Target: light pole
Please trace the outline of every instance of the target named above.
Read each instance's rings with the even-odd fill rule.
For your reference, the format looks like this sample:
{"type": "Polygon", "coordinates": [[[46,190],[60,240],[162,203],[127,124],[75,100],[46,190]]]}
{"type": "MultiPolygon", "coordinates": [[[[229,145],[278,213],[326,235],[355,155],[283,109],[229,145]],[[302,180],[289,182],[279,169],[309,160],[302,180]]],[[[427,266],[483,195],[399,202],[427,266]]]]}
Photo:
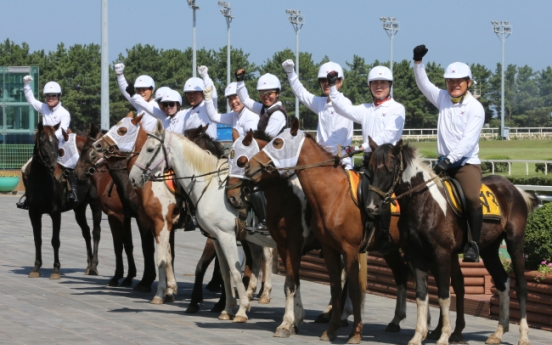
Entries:
{"type": "MultiPolygon", "coordinates": [[[[388,35],[390,39],[390,69],[392,75],[393,73],[393,43],[394,37],[398,32],[400,28],[399,26],[399,22],[398,21],[397,22],[395,17],[379,17],[382,22],[382,24],[383,28],[388,35]]],[[[390,89],[391,96],[393,96],[393,88],[390,89]]]]}
{"type": "MultiPolygon", "coordinates": [[[[229,3],[220,1],[219,0],[218,5],[224,7],[220,9],[220,10],[226,20],[227,24],[227,85],[231,84],[230,83],[231,77],[231,59],[230,36],[230,25],[234,17],[231,14],[231,8],[229,3]]],[[[230,106],[227,101],[227,113],[230,112],[230,106]]]]}
{"type": "Polygon", "coordinates": [[[192,8],[193,12],[193,67],[192,65],[193,71],[193,77],[196,77],[196,10],[199,10],[199,6],[196,6],[195,1],[196,0],[187,0],[189,6],[192,8]]]}
{"type": "Polygon", "coordinates": [[[101,129],[109,130],[109,124],[109,73],[108,50],[108,0],[102,0],[101,21],[102,22],[101,27],[101,129]]]}
{"type": "Polygon", "coordinates": [[[501,40],[502,46],[502,52],[501,75],[501,136],[504,140],[506,137],[504,130],[504,106],[505,108],[504,101],[504,60],[505,42],[506,40],[512,32],[512,26],[506,21],[491,21],[493,28],[494,33],[496,33],[498,38],[501,40]]]}
{"type": "MultiPolygon", "coordinates": [[[[296,34],[296,72],[299,76],[299,38],[298,34],[304,23],[303,21],[303,17],[300,12],[300,10],[291,10],[287,9],[286,12],[289,16],[288,18],[294,29],[296,34]]],[[[297,97],[295,99],[295,115],[298,119],[300,118],[299,109],[299,101],[297,97]]]]}

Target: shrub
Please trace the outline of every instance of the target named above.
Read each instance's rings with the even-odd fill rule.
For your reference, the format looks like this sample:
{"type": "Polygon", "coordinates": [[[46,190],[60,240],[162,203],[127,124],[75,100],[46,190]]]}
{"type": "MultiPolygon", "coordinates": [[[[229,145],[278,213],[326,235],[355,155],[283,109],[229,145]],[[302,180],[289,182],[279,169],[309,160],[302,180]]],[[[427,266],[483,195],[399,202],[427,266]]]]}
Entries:
{"type": "MultiPolygon", "coordinates": [[[[502,172],[508,172],[508,163],[506,162],[495,162],[494,165],[494,171],[495,173],[502,172]]],[[[490,162],[486,162],[482,161],[481,165],[482,169],[483,172],[487,172],[491,173],[492,171],[492,163],[490,162]]],[[[510,160],[511,158],[507,156],[495,155],[496,156],[490,156],[486,158],[489,160],[510,160]]]]}
{"type": "MultiPolygon", "coordinates": [[[[535,166],[535,172],[542,172],[544,175],[545,171],[545,163],[536,163],[535,166]]],[[[552,173],[552,163],[546,163],[547,167],[547,173],[552,173]]],[[[550,158],[546,160],[548,160],[552,161],[552,158],[550,158]]]]}
{"type": "Polygon", "coordinates": [[[528,216],[525,234],[524,245],[524,250],[526,257],[526,268],[533,270],[539,269],[543,261],[548,261],[552,260],[552,203],[547,203],[528,216]]]}
{"type": "Polygon", "coordinates": [[[16,173],[12,171],[1,171],[0,169],[0,177],[17,177],[20,176],[16,173]]]}
{"type": "Polygon", "coordinates": [[[525,185],[533,185],[548,186],[552,186],[552,170],[549,175],[543,176],[532,176],[520,175],[504,176],[514,184],[525,185]]]}

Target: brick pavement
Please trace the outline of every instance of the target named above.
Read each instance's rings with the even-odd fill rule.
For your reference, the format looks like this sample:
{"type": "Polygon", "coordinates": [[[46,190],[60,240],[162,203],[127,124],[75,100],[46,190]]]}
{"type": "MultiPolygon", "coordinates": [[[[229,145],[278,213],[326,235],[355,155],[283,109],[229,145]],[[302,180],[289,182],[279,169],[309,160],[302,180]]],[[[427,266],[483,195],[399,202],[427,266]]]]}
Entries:
{"type": "MultiPolygon", "coordinates": [[[[301,291],[306,314],[305,323],[300,327],[299,334],[284,340],[272,337],[283,316],[283,276],[274,276],[272,299],[270,305],[260,305],[253,300],[248,323],[238,324],[218,320],[209,310],[218,299],[218,294],[207,292],[200,313],[193,315],[185,314],[192,288],[194,270],[205,240],[199,232],[186,233],[179,231],[176,236],[176,249],[175,270],[179,288],[176,302],[163,305],[148,304],[154,293],[140,294],[129,288],[112,288],[105,286],[114,272],[114,257],[111,236],[107,221],[102,221],[102,239],[100,244],[99,276],[87,276],[83,274],[86,261],[84,241],[72,213],[65,213],[62,218],[60,258],[62,278],[56,282],[48,279],[53,263],[53,252],[50,244],[51,224],[48,216],[43,216],[43,265],[41,278],[31,279],[27,277],[34,261],[34,248],[31,225],[26,212],[15,208],[16,196],[0,195],[0,237],[3,245],[0,251],[0,344],[264,344],[321,344],[318,338],[326,326],[312,323],[329,299],[329,286],[303,281],[301,291]]],[[[390,335],[382,330],[393,317],[394,300],[367,294],[363,316],[364,321],[363,344],[406,344],[413,334],[415,325],[415,304],[408,303],[407,319],[402,322],[402,332],[390,335]]],[[[495,328],[497,321],[467,315],[467,327],[463,335],[470,344],[482,344],[495,328]]],[[[550,344],[551,333],[531,328],[530,337],[532,345],[550,344]]],[[[139,275],[142,273],[143,265],[139,235],[134,231],[134,252],[139,275]]],[[[512,324],[502,344],[516,344],[518,339],[518,326],[512,324]]],[[[350,327],[339,331],[335,344],[345,344],[350,327]]],[[[436,318],[438,309],[432,308],[431,313],[436,318]]]]}

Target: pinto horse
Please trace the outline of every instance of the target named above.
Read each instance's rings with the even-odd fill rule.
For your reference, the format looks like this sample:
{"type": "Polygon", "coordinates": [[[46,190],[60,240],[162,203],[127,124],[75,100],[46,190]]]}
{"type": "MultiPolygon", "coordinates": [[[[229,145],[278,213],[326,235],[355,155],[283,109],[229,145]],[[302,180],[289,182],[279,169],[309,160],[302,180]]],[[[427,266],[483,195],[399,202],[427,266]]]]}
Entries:
{"type": "MultiPolygon", "coordinates": [[[[279,170],[295,171],[312,210],[311,225],[312,231],[321,243],[330,278],[332,302],[332,316],[328,329],[321,335],[321,340],[333,340],[340,325],[340,317],[343,307],[340,297],[342,292],[341,277],[341,257],[342,255],[349,282],[349,292],[353,305],[354,320],[348,343],[357,343],[361,342],[362,325],[361,314],[366,284],[366,257],[359,252],[363,237],[366,216],[355,203],[351,196],[348,179],[342,166],[335,163],[334,156],[315,142],[313,138],[299,130],[299,123],[295,118],[291,128],[283,131],[245,165],[246,175],[257,183],[271,179],[277,179],[279,170]],[[269,147],[280,153],[278,156],[266,154],[269,147]]],[[[395,317],[388,326],[387,331],[398,331],[400,321],[405,318],[406,302],[406,282],[408,270],[402,259],[398,249],[383,257],[392,269],[398,287],[395,317]]],[[[399,242],[395,216],[393,217],[390,230],[395,242],[399,242]]],[[[370,242],[369,250],[375,250],[374,236],[370,242]]]]}
{"type": "MultiPolygon", "coordinates": [[[[59,253],[60,241],[61,213],[72,209],[75,213],[75,217],[86,243],[88,265],[84,274],[97,275],[98,255],[98,248],[100,237],[101,210],[90,183],[78,183],[77,187],[78,203],[67,201],[64,185],[61,181],[62,169],[57,163],[58,153],[58,139],[54,132],[59,128],[59,124],[54,127],[50,126],[43,126],[42,122],[39,122],[35,136],[35,142],[32,161],[29,165],[26,186],[29,209],[28,213],[32,224],[35,246],[35,261],[34,266],[29,275],[30,279],[40,277],[40,269],[42,265],[41,247],[42,243],[42,215],[45,213],[51,216],[53,229],[52,236],[52,244],[54,251],[54,268],[49,279],[61,279],[59,253]],[[93,217],[93,235],[94,247],[92,250],[90,230],[86,220],[86,209],[89,204],[93,217]]],[[[80,150],[85,139],[77,136],[77,149],[80,150]]],[[[64,140],[68,140],[68,134],[63,130],[64,140]]]]}
{"type": "MultiPolygon", "coordinates": [[[[394,191],[402,212],[399,222],[400,235],[405,239],[416,277],[416,297],[418,308],[418,315],[416,331],[409,344],[420,345],[428,332],[427,318],[428,302],[427,277],[429,270],[434,274],[438,288],[439,303],[441,310],[440,326],[438,344],[446,344],[450,341],[461,342],[463,324],[458,324],[453,334],[449,315],[450,301],[450,278],[463,280],[460,272],[460,277],[451,276],[451,264],[458,263],[458,256],[467,241],[466,222],[456,214],[446,200],[444,188],[441,182],[428,166],[423,162],[413,147],[399,140],[396,145],[386,144],[379,146],[369,138],[370,146],[373,152],[369,165],[372,178],[372,186],[367,200],[368,208],[374,214],[378,214],[385,197],[394,191]]],[[[499,323],[496,331],[486,340],[487,344],[500,344],[503,333],[509,330],[509,304],[510,288],[509,277],[502,266],[499,255],[499,248],[502,241],[506,241],[516,277],[516,286],[520,309],[520,336],[518,345],[529,345],[526,314],[527,284],[524,274],[523,242],[527,217],[537,204],[537,198],[519,189],[506,179],[497,175],[483,177],[483,182],[494,194],[490,201],[500,206],[501,215],[499,220],[484,220],[479,244],[481,257],[487,270],[491,275],[500,297],[500,308],[499,323]]]]}

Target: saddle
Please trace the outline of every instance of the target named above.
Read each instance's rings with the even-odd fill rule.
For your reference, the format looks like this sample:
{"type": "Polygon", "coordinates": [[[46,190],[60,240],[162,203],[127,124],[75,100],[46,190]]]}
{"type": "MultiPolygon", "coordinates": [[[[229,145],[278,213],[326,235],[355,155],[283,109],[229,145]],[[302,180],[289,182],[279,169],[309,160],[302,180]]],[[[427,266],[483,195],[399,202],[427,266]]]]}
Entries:
{"type": "MultiPolygon", "coordinates": [[[[457,180],[450,177],[446,177],[442,179],[442,181],[445,188],[445,193],[446,199],[456,215],[460,217],[464,216],[463,210],[465,203],[465,195],[461,186],[457,180]]],[[[501,210],[496,198],[496,197],[490,188],[484,184],[482,184],[480,192],[480,197],[483,213],[483,219],[500,220],[501,218],[501,210]]]]}
{"type": "Polygon", "coordinates": [[[181,195],[178,186],[175,176],[174,170],[170,169],[163,173],[163,180],[165,185],[173,195],[181,195]]]}
{"type": "MultiPolygon", "coordinates": [[[[370,181],[368,176],[364,173],[359,172],[351,170],[346,170],[347,175],[349,183],[351,198],[359,208],[363,209],[361,205],[365,204],[365,197],[369,191],[370,181]]],[[[391,203],[391,215],[396,216],[400,215],[400,207],[398,203],[395,204],[391,203]]],[[[393,192],[393,198],[395,195],[393,192]]]]}

